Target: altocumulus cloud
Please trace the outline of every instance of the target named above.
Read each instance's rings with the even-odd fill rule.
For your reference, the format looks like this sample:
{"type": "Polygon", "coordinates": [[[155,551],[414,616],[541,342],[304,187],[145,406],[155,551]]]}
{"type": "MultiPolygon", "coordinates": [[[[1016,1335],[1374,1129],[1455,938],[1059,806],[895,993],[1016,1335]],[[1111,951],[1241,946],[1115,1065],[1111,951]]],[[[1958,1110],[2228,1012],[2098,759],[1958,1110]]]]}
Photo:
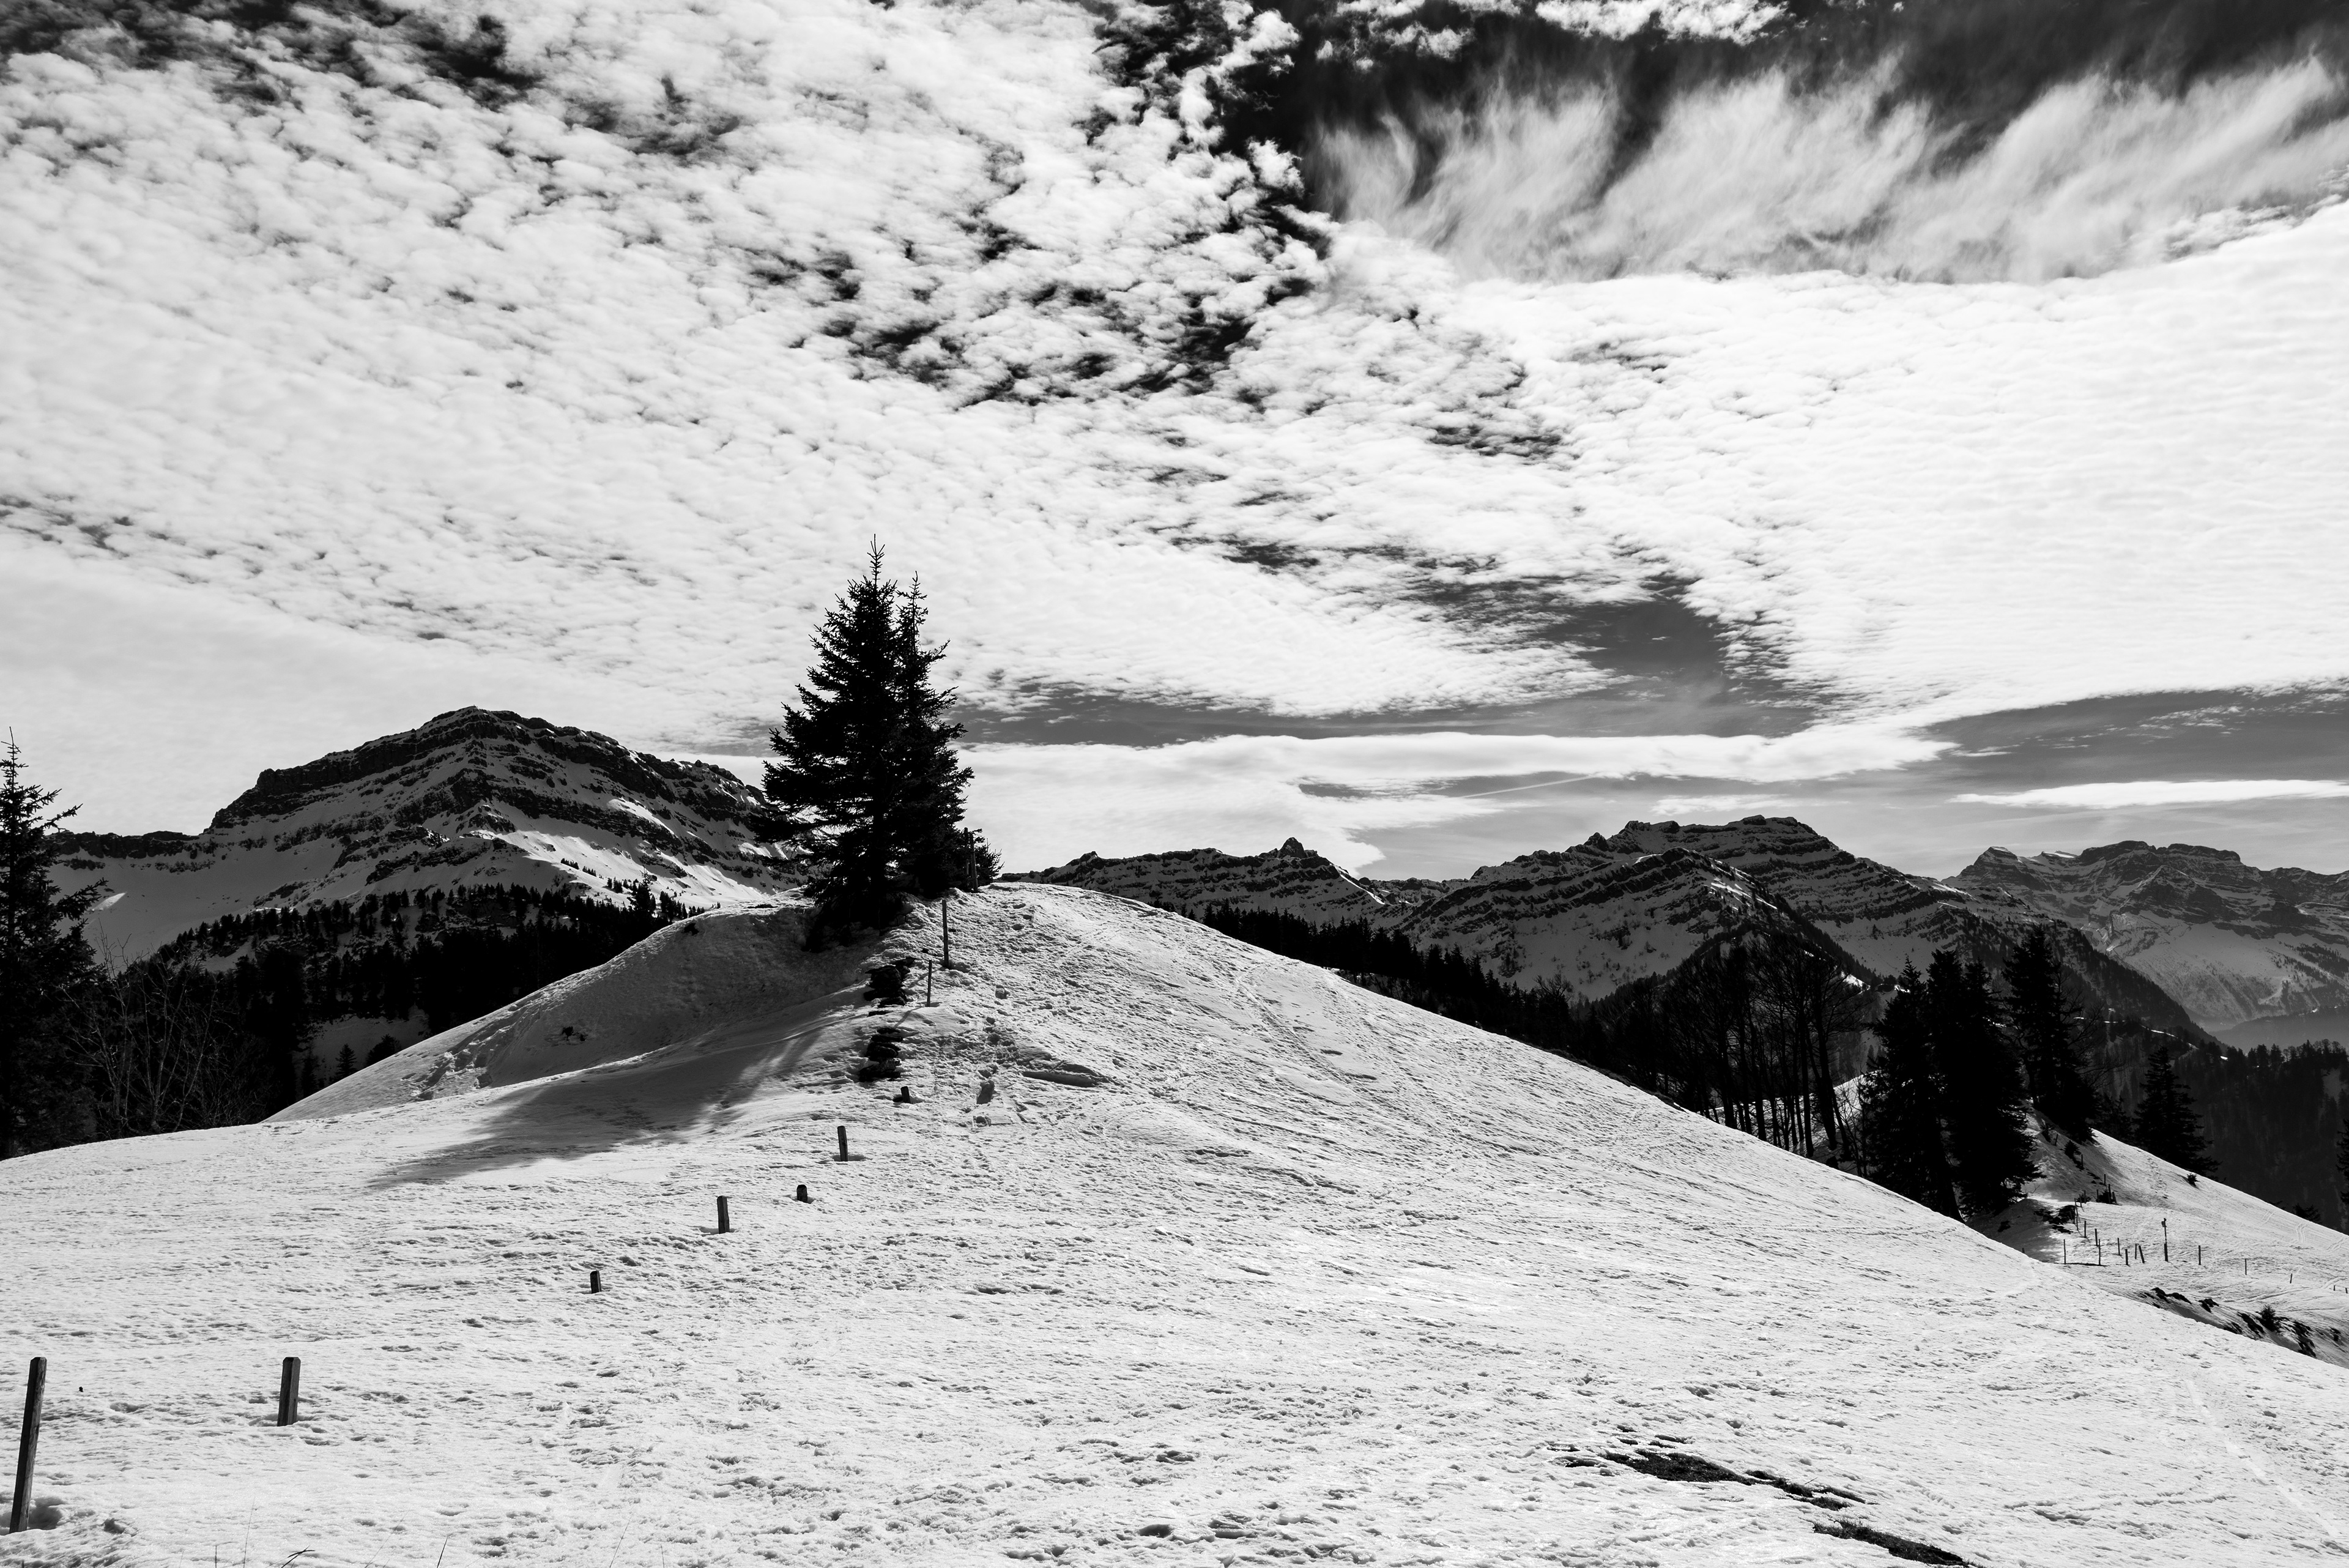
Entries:
{"type": "MultiPolygon", "coordinates": [[[[1841,273],[1551,282],[1476,276],[1423,244],[1301,214],[1287,154],[1224,145],[1202,79],[1167,98],[1111,77],[1086,13],[1046,5],[792,0],[695,10],[495,0],[512,91],[470,91],[433,68],[418,28],[472,29],[479,6],[388,7],[334,52],[285,45],[150,67],[88,40],[11,60],[0,78],[0,527],[91,582],[155,584],[395,646],[427,640],[605,698],[553,715],[706,749],[769,718],[803,662],[808,626],[874,535],[926,583],[968,695],[1006,710],[1057,691],[1301,715],[1415,711],[1550,698],[1602,682],[1571,637],[1574,607],[1632,597],[1661,577],[1721,629],[1731,667],[1764,672],[1836,715],[1897,725],[2126,691],[2329,682],[2349,675],[2332,587],[2349,574],[2336,368],[2349,359],[2349,209],[2337,206],[2184,260],[2048,283],[1918,284],[1841,273]]],[[[1140,780],[1192,800],[1212,784],[1361,835],[1408,813],[1466,813],[1435,782],[1584,768],[1564,740],[1549,762],[1231,750],[988,752],[981,765],[1069,811],[1098,798],[1103,837],[1152,825],[1140,780]]],[[[1698,759],[1652,775],[1759,784],[1793,776],[1698,759]]],[[[1269,11],[1237,27],[1232,57],[1282,47],[1269,11]]],[[[1745,28],[1744,9],[1670,6],[1671,20],[1745,28]]]]}

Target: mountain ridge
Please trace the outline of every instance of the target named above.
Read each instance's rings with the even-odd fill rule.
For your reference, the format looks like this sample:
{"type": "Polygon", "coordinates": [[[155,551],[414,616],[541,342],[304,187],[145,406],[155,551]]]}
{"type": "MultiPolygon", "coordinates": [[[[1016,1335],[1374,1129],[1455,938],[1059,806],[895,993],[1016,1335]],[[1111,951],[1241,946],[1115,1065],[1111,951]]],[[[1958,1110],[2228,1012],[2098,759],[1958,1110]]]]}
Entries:
{"type": "Polygon", "coordinates": [[[2186,1011],[2150,979],[2110,956],[2063,919],[2040,915],[2017,900],[1899,871],[1841,848],[1795,818],[1752,816],[1724,825],[1630,822],[1612,836],[1596,834],[1567,849],[1533,851],[1454,879],[1388,884],[1351,877],[1292,839],[1280,849],[1250,857],[1206,849],[1112,860],[1092,855],[1028,876],[1027,880],[1093,888],[1180,909],[1216,903],[1277,909],[1314,919],[1360,919],[1434,947],[1458,946],[1506,979],[1564,984],[1588,1001],[1671,969],[1736,917],[1795,919],[1845,958],[1854,974],[1880,982],[1947,945],[1995,969],[2027,928],[2054,925],[2077,1002],[2114,1009],[2189,1040],[2206,1037],[2186,1011]],[[1630,953],[1632,933],[1642,933],[1640,954],[1630,953]]]}
{"type": "Polygon", "coordinates": [[[416,727],[295,766],[265,771],[198,833],[60,834],[57,881],[68,889],[104,880],[110,892],[91,921],[94,939],[112,956],[137,957],[209,920],[269,909],[346,902],[377,893],[471,889],[499,886],[618,901],[628,886],[696,908],[758,900],[797,884],[797,864],[765,838],[766,805],[757,791],[713,763],[672,761],[632,751],[606,736],[506,711],[468,707],[441,713],[416,727]]]}
{"type": "Polygon", "coordinates": [[[2244,1044],[2283,1042],[2272,1030],[2304,1017],[2333,1028],[2349,1010],[2349,875],[2249,867],[2237,852],[2203,846],[2123,840],[2067,855],[2045,852],[2027,857],[2002,847],[1988,848],[1951,882],[2074,925],[2108,953],[2163,985],[2205,1028],[2244,1044]]]}

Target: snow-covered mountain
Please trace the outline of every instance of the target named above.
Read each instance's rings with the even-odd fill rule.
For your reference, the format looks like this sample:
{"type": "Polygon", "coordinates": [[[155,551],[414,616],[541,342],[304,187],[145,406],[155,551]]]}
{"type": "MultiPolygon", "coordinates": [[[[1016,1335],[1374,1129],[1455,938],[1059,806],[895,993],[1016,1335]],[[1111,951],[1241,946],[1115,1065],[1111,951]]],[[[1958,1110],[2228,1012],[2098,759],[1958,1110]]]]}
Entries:
{"type": "Polygon", "coordinates": [[[1485,868],[1387,923],[1422,946],[1456,948],[1483,960],[1494,972],[1525,986],[1557,982],[1588,998],[1602,997],[1635,981],[1671,972],[1712,942],[1746,929],[1780,930],[1816,942],[1818,935],[1754,880],[1723,862],[1680,849],[1626,857],[1578,846],[1561,852],[1537,852],[1485,868]]]}
{"type": "Polygon", "coordinates": [[[1368,921],[1381,924],[1454,884],[1428,881],[1380,882],[1351,876],[1292,836],[1277,849],[1255,856],[1235,856],[1213,848],[1160,853],[1112,859],[1090,852],[1067,864],[1015,879],[1084,888],[1174,909],[1195,910],[1215,906],[1286,913],[1318,921],[1368,921]]]}
{"type": "Polygon", "coordinates": [[[740,779],[711,763],[671,761],[628,750],[608,737],[514,714],[470,708],[441,714],[421,726],[295,767],[267,771],[199,834],[71,835],[55,877],[66,888],[104,879],[110,891],[89,933],[108,954],[136,958],[203,921],[264,909],[296,908],[381,893],[511,887],[617,898],[613,886],[648,880],[653,890],[698,907],[762,899],[799,880],[791,863],[761,837],[761,798],[740,779]]]}
{"type": "Polygon", "coordinates": [[[2189,1012],[2157,982],[2116,961],[2059,913],[2035,908],[1991,889],[1965,887],[1907,873],[1843,849],[1796,819],[1756,815],[1720,826],[1632,823],[1609,839],[1593,838],[1587,846],[1628,857],[1677,848],[1692,851],[1741,871],[1792,908],[1875,972],[1889,976],[1909,962],[1922,970],[1936,949],[1950,947],[1996,970],[2020,937],[2033,925],[2052,925],[2076,999],[2133,1016],[2158,1028],[2191,1032],[2189,1012]]]}
{"type": "Polygon", "coordinates": [[[1989,849],[1951,880],[1954,886],[2068,922],[2086,933],[2101,950],[2156,981],[2187,1008],[2198,1023],[2239,1044],[2295,1044],[2313,1037],[2349,1038],[2349,875],[2247,867],[2237,853],[2179,843],[2162,847],[2126,840],[2070,855],[1989,849]]]}
{"type": "Polygon", "coordinates": [[[1093,854],[1022,879],[1106,891],[1166,909],[1195,912],[1217,905],[1284,913],[1319,923],[1356,921],[1405,935],[1422,946],[1458,949],[1525,986],[1560,983],[1587,997],[1600,997],[1635,981],[1671,971],[1718,937],[1755,927],[1793,929],[1804,925],[1744,875],[1718,862],[1681,851],[1628,858],[1588,847],[1531,854],[1450,881],[1355,878],[1292,837],[1278,849],[1251,857],[1203,849],[1109,860],[1093,854]]]}
{"type": "Polygon", "coordinates": [[[1198,851],[1110,860],[1089,855],[1032,879],[1110,891],[1170,909],[1195,909],[1217,902],[1277,909],[1317,921],[1358,919],[1407,934],[1423,946],[1461,948],[1521,984],[1557,981],[1593,1000],[1636,980],[1671,971],[1714,937],[1744,925],[1801,927],[1848,956],[1854,971],[1885,976],[1948,946],[1997,968],[2022,933],[2035,924],[2054,924],[2077,996],[2168,1030],[2191,1031],[2188,1013],[2153,981],[2119,962],[2064,919],[1996,891],[1961,888],[1850,854],[1794,818],[1751,817],[1722,826],[1631,823],[1611,836],[1596,835],[1571,848],[1525,855],[1456,880],[1386,882],[1352,877],[1294,842],[1257,857],[1198,851]]]}
{"type": "Polygon", "coordinates": [[[2210,1237],[2205,1278],[2050,1267],[1870,1185],[1744,1137],[1578,1065],[1411,1008],[1173,917],[1074,888],[1010,884],[955,903],[955,953],[928,1005],[879,1009],[861,995],[858,958],[935,953],[934,922],[873,953],[803,953],[795,909],[725,911],[669,926],[616,961],[347,1078],[272,1124],[58,1150],[0,1165],[0,1208],[40,1219],[12,1235],[0,1364],[50,1357],[48,1428],[35,1488],[40,1562],[238,1562],[949,1564],[1272,1563],[1955,1563],[2259,1567],[2335,1554],[2349,1380],[2313,1357],[2096,1287],[2147,1282],[2256,1314],[2273,1272],[2321,1282],[2278,1307],[2331,1342],[2349,1241],[2302,1226],[2246,1272],[2232,1241],[2210,1237]],[[850,1073],[880,1028],[897,1030],[911,1103],[850,1073]],[[268,1399],[281,1355],[304,1358],[302,1422],[276,1429],[268,1399]]]}

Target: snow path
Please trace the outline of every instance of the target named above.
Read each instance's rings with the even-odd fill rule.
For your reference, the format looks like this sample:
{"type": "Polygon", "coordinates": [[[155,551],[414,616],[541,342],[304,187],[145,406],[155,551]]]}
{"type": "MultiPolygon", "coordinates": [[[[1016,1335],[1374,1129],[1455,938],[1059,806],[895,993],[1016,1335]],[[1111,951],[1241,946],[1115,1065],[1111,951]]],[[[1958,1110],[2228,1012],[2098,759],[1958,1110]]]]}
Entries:
{"type": "MultiPolygon", "coordinates": [[[[385,1109],[48,1153],[0,1167],[7,1253],[0,1355],[52,1359],[39,1495],[59,1500],[64,1523],[0,1543],[0,1562],[319,1563],[1144,1563],[1887,1564],[1882,1546],[1819,1531],[1854,1521],[1984,1564],[2270,1563],[2343,1556],[2349,1377],[2108,1293],[1865,1185],[1666,1107],[1590,1072],[1402,1006],[1160,912],[1081,891],[1020,884],[956,906],[957,971],[907,1019],[910,1107],[832,1065],[868,1023],[854,991],[767,998],[673,1040],[623,1005],[601,1064],[385,1109]],[[1675,1453],[1863,1499],[1834,1512],[1774,1485],[1693,1480],[1675,1453]],[[305,1357],[303,1424],[268,1425],[277,1357],[305,1357]],[[1022,1067],[1093,1070],[1096,1088],[1031,1077],[1022,1067]],[[831,1160],[834,1124],[849,1125],[860,1161],[831,1160]],[[714,1234],[716,1194],[731,1195],[736,1233],[714,1234]]],[[[574,984],[571,1008],[697,940],[739,940],[774,913],[714,915],[574,984]]],[[[447,1035],[369,1071],[398,1079],[447,1035]]]]}

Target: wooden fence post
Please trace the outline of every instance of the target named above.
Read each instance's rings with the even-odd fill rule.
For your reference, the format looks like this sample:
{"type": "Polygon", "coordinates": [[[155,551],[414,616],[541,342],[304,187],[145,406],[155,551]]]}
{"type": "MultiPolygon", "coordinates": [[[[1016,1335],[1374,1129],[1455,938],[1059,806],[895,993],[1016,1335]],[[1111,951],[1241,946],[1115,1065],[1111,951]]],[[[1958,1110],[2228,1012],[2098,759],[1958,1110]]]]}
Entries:
{"type": "Polygon", "coordinates": [[[31,1510],[31,1488],[42,1417],[47,1366],[46,1357],[34,1356],[30,1363],[8,1530],[11,1534],[25,1530],[31,1510]]]}
{"type": "Polygon", "coordinates": [[[845,1125],[838,1125],[837,1129],[838,1158],[844,1161],[850,1158],[848,1129],[845,1125]]]}
{"type": "Polygon", "coordinates": [[[299,1390],[301,1363],[299,1357],[286,1356],[282,1362],[277,1422],[280,1428],[295,1424],[298,1419],[299,1390]]]}
{"type": "Polygon", "coordinates": [[[719,1196],[717,1199],[718,1232],[722,1234],[730,1233],[730,1199],[725,1196],[719,1196]]]}
{"type": "Polygon", "coordinates": [[[589,1290],[591,1293],[602,1293],[602,1288],[600,1270],[590,1270],[589,1290]]]}

